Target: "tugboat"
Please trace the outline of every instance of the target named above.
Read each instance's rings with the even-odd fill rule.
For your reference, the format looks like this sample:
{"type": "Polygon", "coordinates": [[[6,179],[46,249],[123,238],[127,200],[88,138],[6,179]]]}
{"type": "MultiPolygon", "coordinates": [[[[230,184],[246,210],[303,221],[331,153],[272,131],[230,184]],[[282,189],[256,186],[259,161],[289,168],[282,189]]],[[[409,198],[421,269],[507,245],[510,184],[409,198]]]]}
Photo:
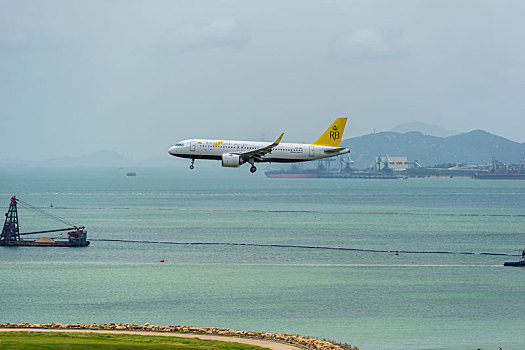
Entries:
{"type": "Polygon", "coordinates": [[[523,250],[522,253],[520,261],[514,262],[504,262],[504,266],[524,267],[525,267],[525,250],[523,250]]]}

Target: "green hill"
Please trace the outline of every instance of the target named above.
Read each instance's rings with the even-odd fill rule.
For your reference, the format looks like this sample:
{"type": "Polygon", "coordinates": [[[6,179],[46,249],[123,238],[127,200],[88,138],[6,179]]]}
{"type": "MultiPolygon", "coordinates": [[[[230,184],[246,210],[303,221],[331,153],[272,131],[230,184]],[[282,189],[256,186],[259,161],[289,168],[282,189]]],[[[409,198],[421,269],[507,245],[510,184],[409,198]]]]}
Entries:
{"type": "Polygon", "coordinates": [[[494,157],[508,164],[519,162],[520,158],[525,156],[525,143],[518,143],[482,130],[474,130],[469,132],[446,137],[441,137],[425,135],[419,132],[398,133],[394,132],[381,132],[343,140],[342,146],[349,148],[351,157],[354,162],[353,168],[365,168],[374,163],[375,157],[380,156],[406,156],[410,160],[418,160],[423,166],[431,166],[444,163],[457,163],[486,164],[494,157]]]}

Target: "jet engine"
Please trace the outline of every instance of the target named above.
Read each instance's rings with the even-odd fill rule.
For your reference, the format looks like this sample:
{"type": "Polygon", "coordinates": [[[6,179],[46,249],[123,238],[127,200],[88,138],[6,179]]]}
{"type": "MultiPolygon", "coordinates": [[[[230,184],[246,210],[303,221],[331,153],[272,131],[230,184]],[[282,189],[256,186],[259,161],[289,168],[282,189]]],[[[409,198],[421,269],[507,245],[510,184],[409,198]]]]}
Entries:
{"type": "Polygon", "coordinates": [[[228,153],[224,153],[226,154],[222,154],[222,166],[225,167],[238,167],[244,163],[246,163],[245,162],[240,155],[228,153]]]}

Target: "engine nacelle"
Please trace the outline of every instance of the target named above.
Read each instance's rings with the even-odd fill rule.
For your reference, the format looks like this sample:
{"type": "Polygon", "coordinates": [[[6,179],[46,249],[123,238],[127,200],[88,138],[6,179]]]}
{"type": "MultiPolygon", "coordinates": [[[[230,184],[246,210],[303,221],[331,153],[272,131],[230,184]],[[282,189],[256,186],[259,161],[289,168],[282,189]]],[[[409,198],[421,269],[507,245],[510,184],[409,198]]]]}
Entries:
{"type": "Polygon", "coordinates": [[[226,153],[222,155],[222,166],[225,167],[238,167],[244,163],[245,162],[240,155],[233,154],[229,153],[226,153]]]}

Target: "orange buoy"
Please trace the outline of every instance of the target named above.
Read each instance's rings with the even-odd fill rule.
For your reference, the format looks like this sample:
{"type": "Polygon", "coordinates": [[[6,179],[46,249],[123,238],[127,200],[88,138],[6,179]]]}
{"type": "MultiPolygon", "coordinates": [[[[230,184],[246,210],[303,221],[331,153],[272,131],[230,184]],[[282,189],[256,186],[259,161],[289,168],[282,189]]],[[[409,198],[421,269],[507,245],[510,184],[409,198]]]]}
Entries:
{"type": "Polygon", "coordinates": [[[399,251],[398,253],[396,250],[395,255],[399,255],[399,251]]]}
{"type": "Polygon", "coordinates": [[[160,262],[164,262],[164,259],[161,259],[160,262]]]}

